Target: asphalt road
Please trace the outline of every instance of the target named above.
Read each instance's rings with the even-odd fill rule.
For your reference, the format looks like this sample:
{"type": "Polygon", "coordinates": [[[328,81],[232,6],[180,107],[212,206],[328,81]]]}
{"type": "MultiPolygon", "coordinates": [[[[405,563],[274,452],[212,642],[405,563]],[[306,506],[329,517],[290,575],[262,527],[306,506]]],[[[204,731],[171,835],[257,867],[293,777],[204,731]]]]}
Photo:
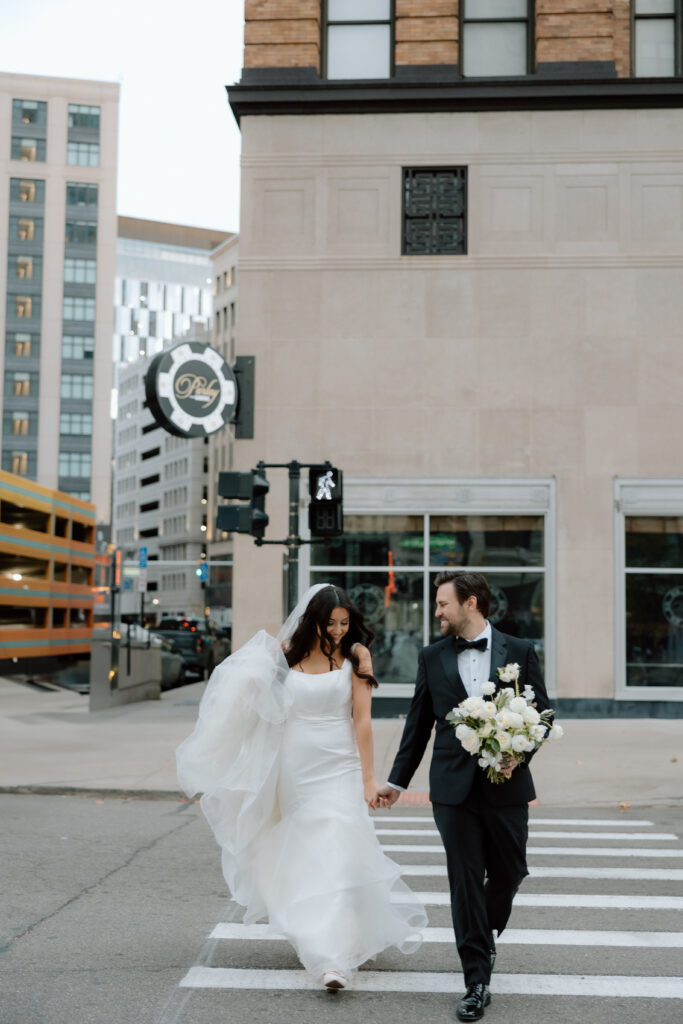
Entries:
{"type": "MultiPolygon", "coordinates": [[[[405,866],[407,884],[427,896],[430,929],[421,950],[409,958],[390,950],[359,972],[354,989],[335,995],[311,989],[289,945],[240,928],[241,912],[226,896],[216,845],[196,804],[116,798],[0,795],[0,855],[5,895],[0,928],[0,1024],[216,1024],[365,1022],[376,1024],[451,1022],[461,987],[458,958],[450,938],[444,860],[429,809],[400,807],[377,815],[377,832],[389,855],[405,866]]],[[[486,1022],[541,1024],[599,1020],[601,1024],[679,1024],[683,1016],[683,808],[592,809],[533,808],[529,860],[531,874],[522,887],[508,930],[501,941],[486,1022]]]]}

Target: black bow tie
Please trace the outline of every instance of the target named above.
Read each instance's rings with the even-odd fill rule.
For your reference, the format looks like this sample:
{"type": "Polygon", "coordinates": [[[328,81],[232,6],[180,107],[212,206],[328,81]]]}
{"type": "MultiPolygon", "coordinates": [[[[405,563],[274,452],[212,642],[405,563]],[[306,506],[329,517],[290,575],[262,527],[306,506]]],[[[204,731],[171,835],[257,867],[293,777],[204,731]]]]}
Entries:
{"type": "Polygon", "coordinates": [[[459,637],[455,637],[454,640],[455,647],[458,654],[466,650],[470,650],[474,649],[484,651],[487,649],[487,638],[485,637],[472,641],[468,641],[459,637]]]}

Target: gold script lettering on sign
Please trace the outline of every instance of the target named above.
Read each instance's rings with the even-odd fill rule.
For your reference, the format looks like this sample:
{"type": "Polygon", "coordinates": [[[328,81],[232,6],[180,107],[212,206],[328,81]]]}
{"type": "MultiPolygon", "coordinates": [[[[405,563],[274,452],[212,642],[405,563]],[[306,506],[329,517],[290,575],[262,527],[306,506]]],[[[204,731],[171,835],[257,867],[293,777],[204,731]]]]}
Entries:
{"type": "Polygon", "coordinates": [[[178,399],[191,398],[201,402],[204,407],[209,407],[219,396],[219,383],[216,377],[209,380],[205,377],[191,373],[185,373],[178,377],[175,383],[175,394],[178,399]]]}

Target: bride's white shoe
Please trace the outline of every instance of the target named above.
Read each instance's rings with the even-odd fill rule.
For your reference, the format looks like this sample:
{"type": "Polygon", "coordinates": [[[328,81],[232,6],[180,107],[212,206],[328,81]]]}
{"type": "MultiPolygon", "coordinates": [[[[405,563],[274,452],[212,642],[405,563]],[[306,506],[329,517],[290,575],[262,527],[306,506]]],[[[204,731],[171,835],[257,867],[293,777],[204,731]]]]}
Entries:
{"type": "Polygon", "coordinates": [[[347,980],[345,976],[339,972],[331,970],[325,973],[323,979],[324,986],[330,991],[336,991],[343,989],[347,986],[347,980]]]}

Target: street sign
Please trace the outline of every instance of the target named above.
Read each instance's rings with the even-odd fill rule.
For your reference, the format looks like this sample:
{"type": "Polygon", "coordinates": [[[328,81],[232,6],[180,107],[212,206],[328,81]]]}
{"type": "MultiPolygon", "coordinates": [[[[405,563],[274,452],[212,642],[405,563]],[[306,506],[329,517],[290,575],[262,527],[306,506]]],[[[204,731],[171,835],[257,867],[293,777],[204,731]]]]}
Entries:
{"type": "Polygon", "coordinates": [[[146,569],[148,565],[148,548],[145,546],[139,548],[139,569],[146,569]]]}
{"type": "Polygon", "coordinates": [[[201,582],[207,582],[209,575],[209,566],[207,562],[202,562],[195,571],[198,577],[201,582]]]}
{"type": "Polygon", "coordinates": [[[140,568],[138,576],[138,591],[141,593],[145,593],[147,590],[147,568],[140,568]]]}
{"type": "Polygon", "coordinates": [[[205,437],[218,431],[231,422],[238,398],[236,379],[233,371],[219,352],[203,342],[180,342],[157,354],[152,360],[145,375],[145,387],[146,405],[157,423],[170,433],[180,437],[205,437]]]}

